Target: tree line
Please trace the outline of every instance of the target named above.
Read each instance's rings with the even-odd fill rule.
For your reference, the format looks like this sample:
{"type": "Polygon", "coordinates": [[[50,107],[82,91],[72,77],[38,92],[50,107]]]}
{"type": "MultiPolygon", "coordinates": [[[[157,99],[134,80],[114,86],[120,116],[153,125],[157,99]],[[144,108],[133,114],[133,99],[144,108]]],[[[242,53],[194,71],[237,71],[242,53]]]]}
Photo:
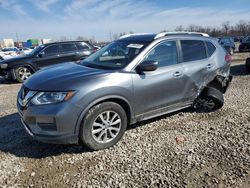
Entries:
{"type": "Polygon", "coordinates": [[[175,28],[175,31],[184,31],[201,32],[209,34],[209,35],[214,37],[227,36],[245,36],[250,35],[250,21],[247,22],[242,20],[237,23],[232,25],[231,25],[229,21],[227,21],[221,24],[221,26],[217,27],[205,26],[201,26],[192,24],[186,27],[180,25],[175,28]]]}
{"type": "MultiPolygon", "coordinates": [[[[175,28],[175,31],[184,31],[199,32],[206,33],[213,37],[230,36],[249,36],[250,34],[250,21],[244,21],[242,20],[237,23],[231,25],[229,21],[227,21],[216,27],[212,26],[203,26],[192,24],[188,26],[186,26],[180,25],[175,28]]],[[[121,36],[127,34],[131,34],[135,32],[131,31],[129,32],[120,32],[119,34],[115,33],[109,33],[109,40],[111,41],[116,40],[121,36]]],[[[96,43],[95,37],[93,36],[90,38],[82,36],[78,36],[77,38],[76,36],[76,40],[87,40],[94,44],[96,43]]],[[[63,41],[72,40],[67,37],[63,36],[59,39],[59,41],[63,41]]],[[[164,30],[160,32],[169,31],[171,30],[169,30],[164,30]]]]}

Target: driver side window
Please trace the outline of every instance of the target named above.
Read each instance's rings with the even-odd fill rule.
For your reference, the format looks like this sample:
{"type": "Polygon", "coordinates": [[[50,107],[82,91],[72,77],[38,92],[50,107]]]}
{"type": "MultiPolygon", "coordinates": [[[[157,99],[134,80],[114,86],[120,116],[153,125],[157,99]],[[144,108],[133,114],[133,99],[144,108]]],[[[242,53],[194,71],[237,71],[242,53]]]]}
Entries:
{"type": "Polygon", "coordinates": [[[49,46],[43,50],[43,51],[46,56],[53,55],[57,55],[59,52],[59,45],[51,45],[53,46],[49,46]]]}
{"type": "Polygon", "coordinates": [[[163,42],[162,42],[153,48],[149,53],[144,60],[145,61],[157,61],[159,67],[163,67],[171,65],[177,64],[177,52],[176,41],[165,41],[163,42]]]}

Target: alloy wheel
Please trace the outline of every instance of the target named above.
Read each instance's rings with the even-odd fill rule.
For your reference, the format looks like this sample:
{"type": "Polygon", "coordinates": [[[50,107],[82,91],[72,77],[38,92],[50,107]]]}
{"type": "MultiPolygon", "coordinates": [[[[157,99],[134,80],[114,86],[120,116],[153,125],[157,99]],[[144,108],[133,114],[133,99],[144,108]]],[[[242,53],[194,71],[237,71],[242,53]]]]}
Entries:
{"type": "Polygon", "coordinates": [[[113,111],[105,111],[100,114],[97,117],[94,121],[92,127],[92,136],[95,140],[96,142],[101,143],[107,143],[115,139],[119,133],[121,129],[121,124],[122,122],[120,117],[119,114],[113,111]]]}
{"type": "Polygon", "coordinates": [[[25,67],[21,67],[18,72],[19,77],[20,77],[23,81],[28,79],[31,75],[31,71],[27,68],[25,67]]]}
{"type": "Polygon", "coordinates": [[[208,99],[200,98],[198,100],[197,98],[195,105],[193,106],[197,109],[202,109],[206,111],[208,111],[213,110],[216,104],[215,103],[212,99],[208,99]]]}

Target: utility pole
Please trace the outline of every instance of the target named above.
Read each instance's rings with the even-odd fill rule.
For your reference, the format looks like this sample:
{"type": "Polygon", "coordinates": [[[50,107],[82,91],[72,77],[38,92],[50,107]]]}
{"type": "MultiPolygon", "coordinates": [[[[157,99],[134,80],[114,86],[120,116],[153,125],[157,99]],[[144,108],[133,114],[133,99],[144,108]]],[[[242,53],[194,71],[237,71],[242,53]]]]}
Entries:
{"type": "Polygon", "coordinates": [[[16,31],[16,40],[17,44],[19,40],[18,36],[18,33],[16,31]]]}

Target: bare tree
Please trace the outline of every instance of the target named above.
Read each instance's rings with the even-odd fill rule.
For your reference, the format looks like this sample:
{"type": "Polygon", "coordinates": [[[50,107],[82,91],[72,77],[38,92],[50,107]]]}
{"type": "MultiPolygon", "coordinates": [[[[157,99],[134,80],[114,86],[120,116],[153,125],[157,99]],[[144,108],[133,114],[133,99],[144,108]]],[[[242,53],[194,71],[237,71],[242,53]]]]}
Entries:
{"type": "Polygon", "coordinates": [[[182,25],[180,25],[176,27],[175,30],[176,31],[184,31],[184,29],[182,25]]]}
{"type": "Polygon", "coordinates": [[[231,22],[227,21],[223,23],[222,24],[222,31],[226,34],[224,35],[228,35],[230,30],[230,23],[231,22]]]}

